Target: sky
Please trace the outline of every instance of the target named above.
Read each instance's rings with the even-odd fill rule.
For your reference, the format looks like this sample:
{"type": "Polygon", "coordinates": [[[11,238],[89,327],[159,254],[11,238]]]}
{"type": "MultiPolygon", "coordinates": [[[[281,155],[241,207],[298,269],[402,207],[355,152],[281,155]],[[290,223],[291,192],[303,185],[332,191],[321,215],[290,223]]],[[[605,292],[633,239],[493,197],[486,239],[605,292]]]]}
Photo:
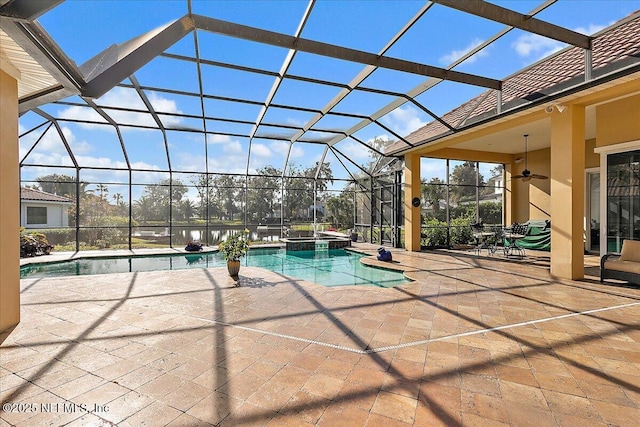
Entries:
{"type": "MultiPolygon", "coordinates": [[[[133,168],[145,170],[134,174],[134,184],[154,183],[167,177],[165,170],[191,172],[204,171],[207,163],[210,172],[233,173],[253,172],[268,165],[282,169],[286,158],[305,169],[323,157],[324,145],[271,139],[240,137],[253,129],[248,124],[170,116],[174,113],[201,116],[200,98],[147,90],[149,101],[160,117],[164,126],[221,132],[206,138],[200,132],[166,132],[167,145],[150,114],[119,111],[117,107],[145,109],[142,98],[130,87],[117,87],[94,101],[119,122],[148,126],[154,129],[121,128],[126,153],[133,168]]],[[[424,1],[382,1],[318,0],[300,33],[303,38],[444,68],[503,29],[502,25],[434,4],[395,44],[389,41],[426,6],[424,1]]],[[[186,15],[190,3],[193,13],[294,36],[310,3],[296,0],[276,1],[163,0],[68,0],[40,17],[39,22],[75,64],[80,66],[113,44],[123,43],[186,15]]],[[[126,169],[126,161],[116,131],[77,96],[66,100],[84,106],[52,104],[41,107],[44,112],[60,119],[59,125],[81,168],[81,180],[92,182],[127,183],[127,171],[97,171],[91,167],[126,169]],[[76,119],[95,121],[90,125],[77,123],[76,119]]],[[[453,69],[500,80],[567,46],[562,43],[514,29],[453,69]]],[[[640,8],[640,0],[606,1],[561,0],[535,17],[590,36],[640,8]]],[[[289,52],[285,49],[196,30],[200,58],[278,73],[289,52]]],[[[274,84],[275,77],[202,64],[202,89],[208,94],[265,103],[274,84]]],[[[135,72],[135,79],[143,86],[198,93],[200,84],[196,64],[159,56],[135,72]]],[[[380,118],[382,126],[371,124],[354,133],[355,138],[368,144],[376,138],[395,140],[394,133],[403,137],[432,121],[432,117],[412,103],[406,103],[380,118]]],[[[362,64],[298,52],[286,72],[291,75],[348,84],[366,67],[362,64]]],[[[21,159],[27,164],[71,165],[71,160],[55,128],[44,126],[20,138],[21,159]]],[[[284,78],[271,103],[321,109],[341,91],[339,87],[284,78]]],[[[435,114],[442,115],[483,92],[483,88],[443,81],[414,99],[435,114]]],[[[368,75],[360,85],[370,88],[405,93],[428,81],[428,77],[380,68],[368,75]]],[[[371,116],[393,101],[396,97],[354,90],[337,104],[333,111],[371,116]]],[[[256,122],[261,106],[209,99],[204,101],[205,115],[219,119],[231,118],[256,122]]],[[[326,115],[305,134],[304,138],[319,139],[336,136],[320,130],[350,128],[360,123],[361,119],[326,115]]],[[[269,107],[262,122],[303,126],[315,115],[308,112],[269,107]]],[[[372,152],[354,139],[346,138],[333,146],[359,165],[366,165],[372,152]]],[[[165,51],[174,55],[195,57],[194,34],[189,34],[165,51]]],[[[332,163],[335,178],[350,178],[342,164],[353,174],[359,169],[347,161],[341,162],[330,153],[325,160],[332,163]]],[[[527,14],[541,3],[537,1],[512,0],[494,3],[527,14]]],[[[445,177],[440,162],[422,161],[422,178],[445,177]]],[[[31,111],[20,118],[21,134],[47,120],[31,111]]],[[[258,135],[294,135],[294,130],[261,125],[258,135]]],[[[21,179],[28,180],[42,174],[42,168],[24,167],[21,179]]],[[[75,174],[72,169],[47,170],[47,173],[75,174]]],[[[481,172],[488,178],[491,165],[483,165],[481,172]]]]}

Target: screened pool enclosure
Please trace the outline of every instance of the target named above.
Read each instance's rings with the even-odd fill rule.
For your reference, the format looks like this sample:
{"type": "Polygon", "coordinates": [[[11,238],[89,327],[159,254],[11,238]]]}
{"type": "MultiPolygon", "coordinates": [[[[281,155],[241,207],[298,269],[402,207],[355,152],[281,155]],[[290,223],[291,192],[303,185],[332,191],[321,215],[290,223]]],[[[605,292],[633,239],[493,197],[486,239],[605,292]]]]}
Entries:
{"type": "MultiPolygon", "coordinates": [[[[426,31],[444,6],[428,2],[343,2],[251,2],[251,14],[244,4],[218,9],[219,2],[170,2],[166,9],[172,17],[151,15],[142,23],[136,20],[119,21],[110,46],[94,46],[90,37],[82,39],[83,51],[68,33],[46,32],[78,2],[48,2],[56,5],[32,22],[18,20],[3,24],[14,38],[33,37],[57,64],[59,84],[20,102],[20,185],[44,193],[22,217],[23,227],[42,231],[58,250],[184,246],[191,239],[214,245],[236,230],[250,229],[252,241],[274,242],[284,236],[309,236],[329,230],[357,236],[358,240],[400,247],[403,243],[403,149],[415,147],[405,136],[431,121],[441,122],[444,133],[456,132],[466,121],[448,122],[441,116],[473,96],[486,92],[499,97],[500,81],[454,69],[491,43],[499,43],[491,34],[503,32],[501,23],[489,21],[480,30],[488,40],[442,68],[422,64],[430,58],[395,57],[392,53],[412,44],[418,30],[426,31]],[[260,21],[257,17],[264,8],[280,8],[277,19],[260,21]],[[58,202],[66,220],[56,222],[50,216],[58,202]],[[356,8],[366,19],[344,21],[356,8]],[[402,9],[388,20],[384,8],[402,9]],[[47,200],[47,194],[61,196],[64,200],[47,200]],[[452,87],[464,87],[450,97],[452,87]],[[394,156],[386,156],[392,144],[394,156]]],[[[501,165],[441,160],[439,173],[423,175],[424,229],[444,229],[442,244],[455,243],[456,231],[483,217],[482,203],[493,202],[491,221],[499,224],[502,217],[501,165]]],[[[479,22],[482,18],[460,12],[460,20],[479,22]]]]}

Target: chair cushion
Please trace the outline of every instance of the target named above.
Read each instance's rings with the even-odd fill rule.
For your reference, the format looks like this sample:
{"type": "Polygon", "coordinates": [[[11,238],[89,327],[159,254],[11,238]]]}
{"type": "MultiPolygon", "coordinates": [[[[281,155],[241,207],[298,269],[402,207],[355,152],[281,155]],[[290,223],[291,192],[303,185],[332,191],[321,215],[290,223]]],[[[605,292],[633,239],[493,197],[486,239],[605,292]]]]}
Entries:
{"type": "Polygon", "coordinates": [[[607,260],[604,265],[605,269],[631,273],[640,274],[640,263],[634,261],[614,260],[611,261],[607,260]]]}
{"type": "Polygon", "coordinates": [[[620,259],[622,261],[629,261],[640,262],[640,240],[624,240],[623,242],[620,259]]]}

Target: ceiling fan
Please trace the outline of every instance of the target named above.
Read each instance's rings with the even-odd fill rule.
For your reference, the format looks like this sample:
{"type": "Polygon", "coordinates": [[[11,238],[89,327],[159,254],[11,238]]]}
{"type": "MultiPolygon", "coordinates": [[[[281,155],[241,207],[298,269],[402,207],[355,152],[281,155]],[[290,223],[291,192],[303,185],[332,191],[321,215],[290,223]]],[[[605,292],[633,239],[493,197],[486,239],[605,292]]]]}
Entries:
{"type": "Polygon", "coordinates": [[[530,170],[528,170],[528,134],[524,134],[525,142],[525,153],[524,151],[525,168],[520,175],[512,176],[512,179],[520,179],[524,182],[530,181],[532,179],[548,179],[548,177],[543,175],[536,174],[532,174],[530,170]]]}

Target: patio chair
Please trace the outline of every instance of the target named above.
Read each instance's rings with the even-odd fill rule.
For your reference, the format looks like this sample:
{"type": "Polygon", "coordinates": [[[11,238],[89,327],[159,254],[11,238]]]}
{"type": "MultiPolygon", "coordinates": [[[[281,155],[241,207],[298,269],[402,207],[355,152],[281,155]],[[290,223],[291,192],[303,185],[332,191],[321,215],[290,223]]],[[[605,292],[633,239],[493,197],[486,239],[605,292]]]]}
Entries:
{"type": "Polygon", "coordinates": [[[477,223],[471,224],[470,223],[470,227],[472,231],[472,234],[476,241],[476,245],[474,249],[476,255],[480,255],[481,249],[487,249],[490,253],[490,249],[487,243],[487,238],[490,233],[487,233],[484,226],[481,221],[477,223]]]}
{"type": "Polygon", "coordinates": [[[525,256],[525,252],[524,248],[518,245],[518,240],[522,238],[527,235],[528,228],[527,224],[521,223],[513,223],[510,228],[505,229],[505,237],[509,240],[509,244],[505,246],[505,256],[518,256],[521,258],[525,256]]]}

